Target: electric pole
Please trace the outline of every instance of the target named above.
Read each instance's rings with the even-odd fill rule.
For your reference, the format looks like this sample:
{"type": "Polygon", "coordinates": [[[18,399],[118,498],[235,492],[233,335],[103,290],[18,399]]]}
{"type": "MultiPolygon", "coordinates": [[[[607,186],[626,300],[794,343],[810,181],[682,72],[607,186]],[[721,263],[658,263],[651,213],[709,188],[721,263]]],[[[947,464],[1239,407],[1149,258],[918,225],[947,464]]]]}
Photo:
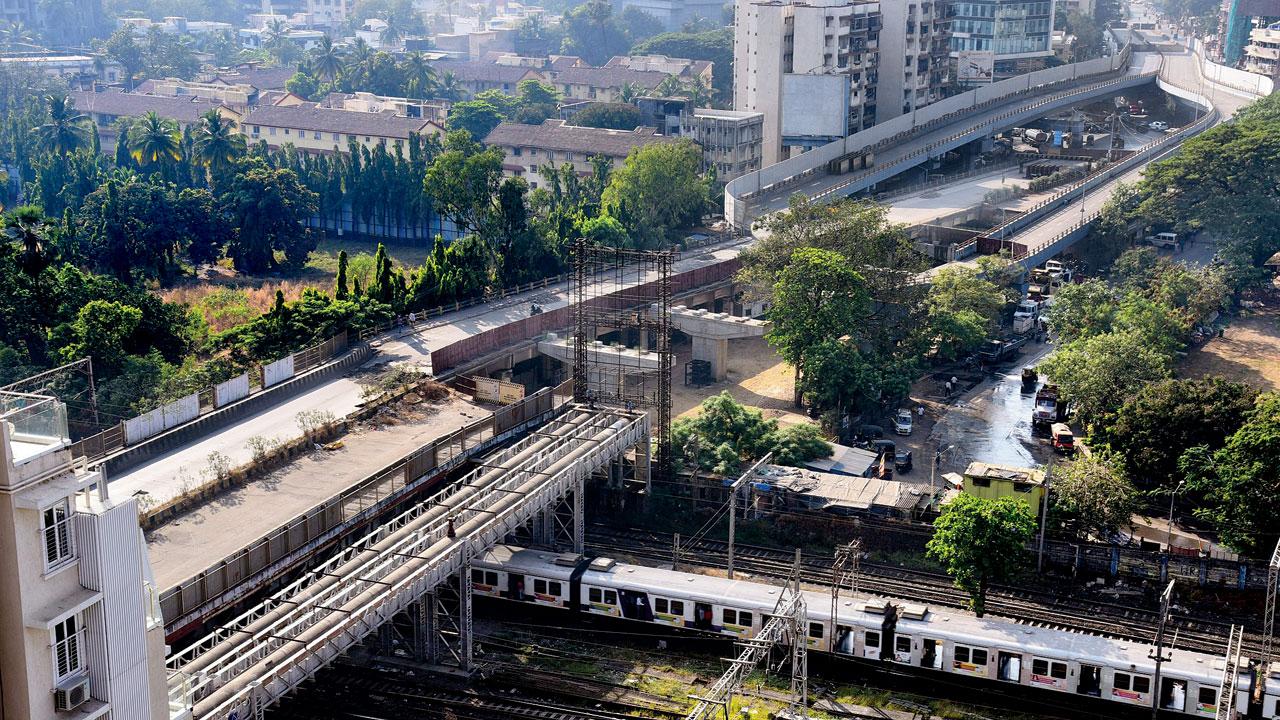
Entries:
{"type": "Polygon", "coordinates": [[[759,468],[771,460],[771,451],[759,460],[730,485],[730,496],[729,501],[730,505],[728,539],[727,560],[727,578],[734,579],[734,565],[737,500],[740,487],[749,482],[759,468]]]}
{"type": "Polygon", "coordinates": [[[838,611],[840,591],[847,583],[850,587],[851,591],[856,594],[859,570],[858,565],[860,553],[860,539],[854,539],[851,543],[836,548],[832,567],[831,594],[831,610],[830,614],[832,626],[827,649],[831,652],[837,652],[837,644],[839,640],[839,625],[836,619],[838,611]]]}
{"type": "Polygon", "coordinates": [[[1154,650],[1148,657],[1155,661],[1154,684],[1152,692],[1152,699],[1151,714],[1152,720],[1157,720],[1159,709],[1159,702],[1161,695],[1161,674],[1162,664],[1170,659],[1172,655],[1164,653],[1164,638],[1175,581],[1171,580],[1161,596],[1161,604],[1154,650]]]}

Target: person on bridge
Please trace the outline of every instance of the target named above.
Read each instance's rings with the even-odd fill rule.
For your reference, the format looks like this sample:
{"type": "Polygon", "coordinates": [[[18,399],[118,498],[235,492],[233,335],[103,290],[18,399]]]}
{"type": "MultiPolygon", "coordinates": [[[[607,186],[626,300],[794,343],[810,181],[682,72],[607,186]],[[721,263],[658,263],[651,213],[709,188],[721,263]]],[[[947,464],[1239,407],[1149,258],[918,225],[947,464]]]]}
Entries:
{"type": "Polygon", "coordinates": [[[456,537],[455,520],[452,516],[447,519],[447,527],[446,534],[449,539],[455,539],[456,537]]]}

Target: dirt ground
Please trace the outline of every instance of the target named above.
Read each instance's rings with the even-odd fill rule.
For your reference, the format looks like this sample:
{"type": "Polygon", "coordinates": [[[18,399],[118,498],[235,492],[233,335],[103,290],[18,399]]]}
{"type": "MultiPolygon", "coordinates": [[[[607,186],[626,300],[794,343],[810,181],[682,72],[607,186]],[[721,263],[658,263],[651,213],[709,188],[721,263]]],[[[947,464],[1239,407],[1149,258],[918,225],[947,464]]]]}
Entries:
{"type": "Polygon", "coordinates": [[[1179,369],[1179,377],[1196,378],[1207,375],[1217,375],[1252,385],[1262,390],[1280,390],[1280,307],[1277,303],[1278,296],[1273,293],[1267,301],[1268,307],[1242,310],[1241,314],[1231,319],[1221,338],[1214,338],[1201,347],[1191,350],[1179,369]]]}
{"type": "Polygon", "coordinates": [[[794,372],[761,337],[729,341],[727,380],[702,387],[684,386],[684,367],[691,359],[691,349],[688,344],[677,346],[672,386],[673,417],[696,415],[696,409],[703,400],[726,390],[737,400],[746,405],[762,409],[766,417],[777,419],[782,425],[808,421],[807,417],[793,408],[794,372]]]}

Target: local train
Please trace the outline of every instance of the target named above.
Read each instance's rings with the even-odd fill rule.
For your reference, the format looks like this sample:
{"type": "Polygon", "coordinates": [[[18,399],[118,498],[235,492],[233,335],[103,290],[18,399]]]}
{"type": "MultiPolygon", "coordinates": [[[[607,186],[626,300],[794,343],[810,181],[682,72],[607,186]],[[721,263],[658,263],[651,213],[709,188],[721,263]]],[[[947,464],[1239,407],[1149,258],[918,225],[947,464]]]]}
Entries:
{"type": "MultiPolygon", "coordinates": [[[[1154,665],[1148,644],[1027,625],[1005,619],[981,618],[960,611],[940,611],[914,604],[895,605],[884,599],[862,596],[840,598],[833,628],[830,595],[805,591],[808,647],[840,656],[910,665],[924,672],[946,673],[982,682],[1015,684],[1042,691],[1090,697],[1136,707],[1151,707],[1153,692],[1159,692],[1159,705],[1166,713],[1215,718],[1225,663],[1221,656],[1174,649],[1162,666],[1160,689],[1153,687],[1154,665]]],[[[775,586],[620,563],[608,558],[592,558],[500,545],[473,561],[471,575],[473,594],[747,639],[759,631],[775,608],[781,589],[775,586]]],[[[1254,708],[1256,718],[1279,719],[1280,682],[1268,678],[1261,706],[1254,708]]],[[[1248,706],[1253,677],[1244,658],[1235,688],[1240,716],[1248,706]]]]}

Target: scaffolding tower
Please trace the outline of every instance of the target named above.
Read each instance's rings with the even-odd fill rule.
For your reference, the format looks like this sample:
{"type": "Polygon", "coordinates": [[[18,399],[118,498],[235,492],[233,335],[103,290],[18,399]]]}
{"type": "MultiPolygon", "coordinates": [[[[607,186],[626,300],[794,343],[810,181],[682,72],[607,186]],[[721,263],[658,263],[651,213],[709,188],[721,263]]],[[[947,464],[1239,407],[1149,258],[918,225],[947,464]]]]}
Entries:
{"type": "Polygon", "coordinates": [[[599,404],[629,409],[643,408],[651,411],[657,458],[651,475],[665,480],[670,479],[672,467],[671,442],[671,379],[673,363],[670,310],[672,303],[672,271],[676,254],[671,251],[646,251],[607,247],[578,239],[572,247],[573,267],[569,295],[573,305],[573,387],[575,401],[592,406],[599,404]]]}

